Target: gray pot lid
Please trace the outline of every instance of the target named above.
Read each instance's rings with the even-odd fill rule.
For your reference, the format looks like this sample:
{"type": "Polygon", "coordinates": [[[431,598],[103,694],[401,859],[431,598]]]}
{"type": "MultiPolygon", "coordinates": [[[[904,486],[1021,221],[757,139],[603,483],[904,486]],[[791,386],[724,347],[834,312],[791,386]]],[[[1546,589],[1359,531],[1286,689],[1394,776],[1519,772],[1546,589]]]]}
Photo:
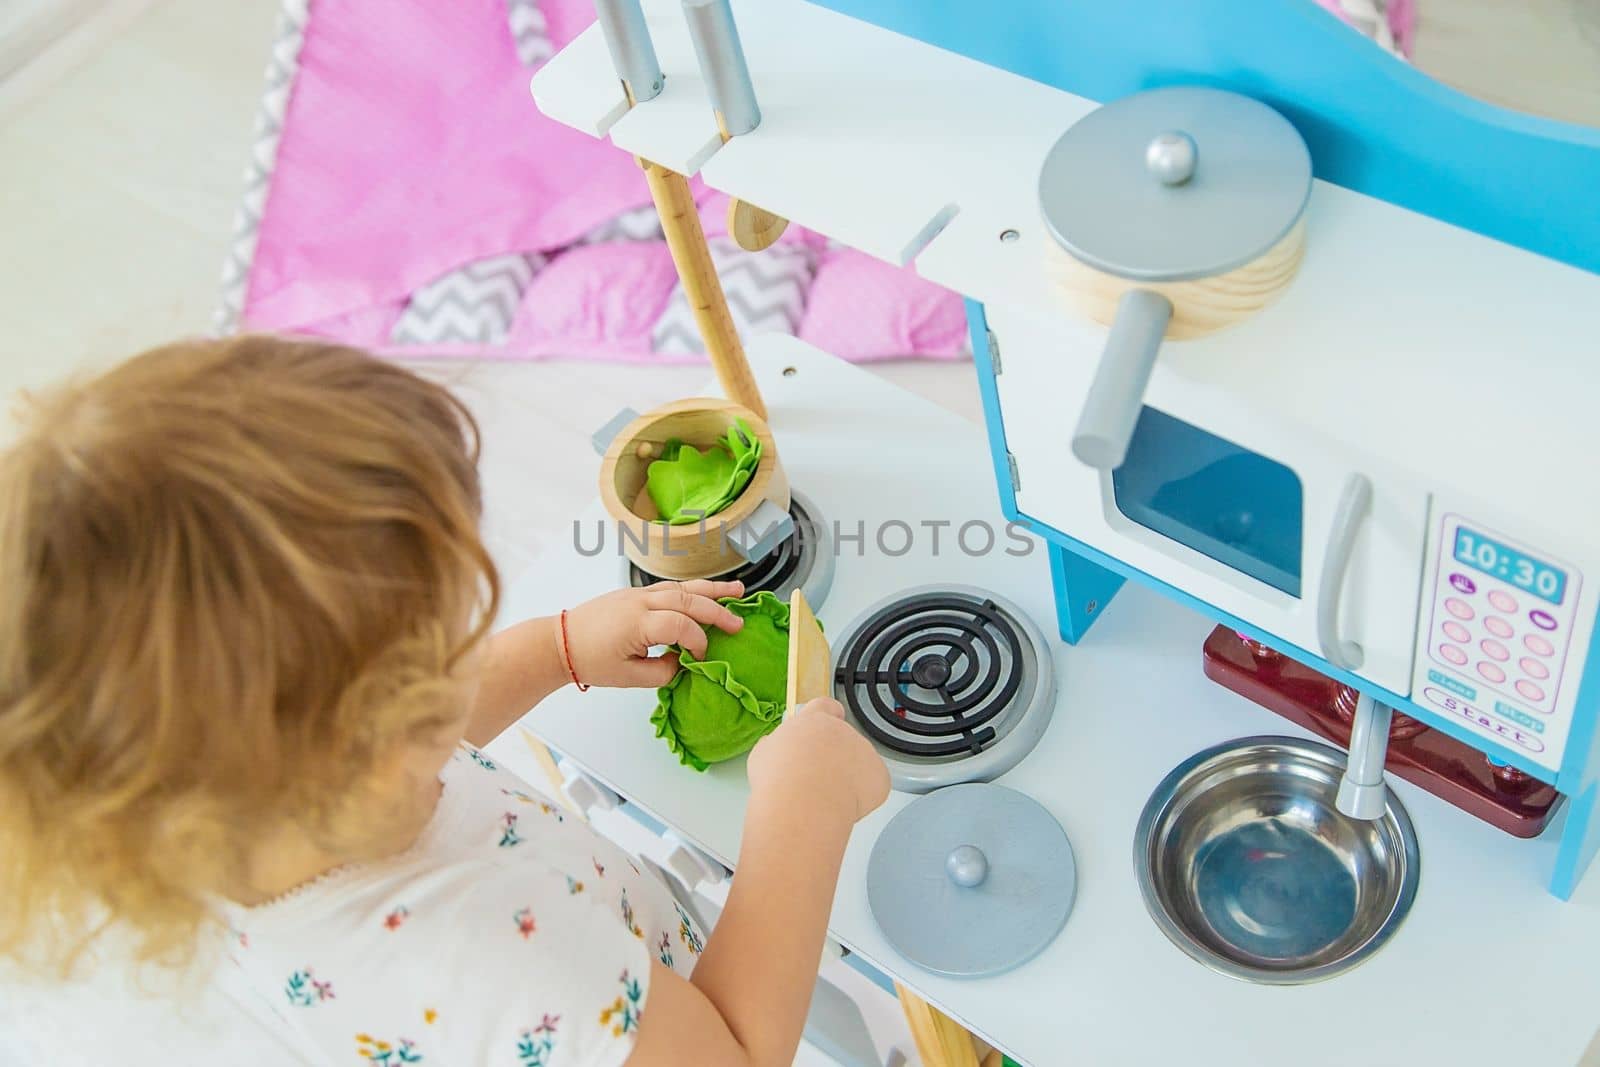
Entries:
{"type": "Polygon", "coordinates": [[[1076,869],[1070,842],[1058,822],[1036,801],[1012,789],[984,783],[968,783],[945,788],[921,797],[899,812],[882,831],[870,855],[867,876],[868,905],[880,930],[895,949],[912,962],[936,974],[957,977],[979,977],[1005,972],[1031,959],[1056,937],[1070,913],[1075,899],[1076,869]]]}
{"type": "Polygon", "coordinates": [[[1229,272],[1260,257],[1288,233],[1301,215],[1310,193],[1312,173],[1308,149],[1294,126],[1269,106],[1239,94],[1208,88],[1184,87],[1145,91],[1110,103],[1083,117],[1060,138],[1048,154],[1039,176],[1040,203],[1045,223],[1056,240],[1078,260],[1107,273],[1140,281],[1181,281],[1229,272]]]}

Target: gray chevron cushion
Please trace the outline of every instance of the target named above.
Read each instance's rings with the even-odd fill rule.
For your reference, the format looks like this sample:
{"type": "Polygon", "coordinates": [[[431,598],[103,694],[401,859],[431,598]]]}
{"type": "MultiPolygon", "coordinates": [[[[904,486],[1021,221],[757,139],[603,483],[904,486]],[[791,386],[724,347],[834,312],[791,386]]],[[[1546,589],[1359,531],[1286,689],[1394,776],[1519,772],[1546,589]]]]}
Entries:
{"type": "Polygon", "coordinates": [[[595,244],[622,241],[636,242],[665,239],[660,219],[652,203],[624,212],[600,224],[579,239],[579,244],[595,244]]]}
{"type": "MultiPolygon", "coordinates": [[[[709,238],[709,244],[735,325],[742,338],[765,332],[796,333],[816,266],[812,250],[797,243],[779,243],[759,252],[746,252],[727,236],[709,238]]],[[[675,289],[652,332],[652,348],[659,353],[704,353],[704,346],[680,284],[675,289]]]]}
{"type": "Polygon", "coordinates": [[[256,119],[242,197],[237,208],[222,275],[221,299],[213,318],[213,332],[219,335],[234,332],[241,316],[264,209],[293,84],[299,70],[299,57],[309,16],[309,0],[284,0],[272,45],[256,119]]]}
{"type": "Polygon", "coordinates": [[[547,260],[543,255],[513,253],[480,259],[451,271],[413,294],[391,332],[391,342],[400,345],[437,344],[497,344],[505,341],[524,292],[547,260]]]}

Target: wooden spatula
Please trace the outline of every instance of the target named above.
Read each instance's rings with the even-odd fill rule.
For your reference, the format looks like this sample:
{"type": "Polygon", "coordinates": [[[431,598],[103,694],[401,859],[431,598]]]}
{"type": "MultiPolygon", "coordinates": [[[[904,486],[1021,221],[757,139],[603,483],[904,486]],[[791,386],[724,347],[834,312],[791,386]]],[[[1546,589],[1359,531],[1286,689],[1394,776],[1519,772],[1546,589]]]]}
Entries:
{"type": "Polygon", "coordinates": [[[791,593],[790,601],[787,688],[787,708],[791,711],[813,698],[831,696],[833,692],[831,681],[831,652],[827,641],[801,590],[797,589],[791,593]]]}

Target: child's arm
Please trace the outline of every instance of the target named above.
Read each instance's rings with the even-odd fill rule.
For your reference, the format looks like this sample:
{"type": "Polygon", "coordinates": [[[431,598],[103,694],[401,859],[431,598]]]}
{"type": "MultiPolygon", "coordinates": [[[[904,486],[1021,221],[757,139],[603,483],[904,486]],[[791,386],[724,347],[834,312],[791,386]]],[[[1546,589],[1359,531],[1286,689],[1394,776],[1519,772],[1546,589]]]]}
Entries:
{"type": "Polygon", "coordinates": [[[551,693],[565,685],[569,680],[557,650],[558,620],[555,616],[528,619],[487,638],[482,658],[479,689],[465,733],[465,740],[477,748],[486,745],[551,693]]]}
{"type": "Polygon", "coordinates": [[[793,1062],[814,986],[843,853],[853,824],[884,801],[890,786],[883,760],[865,739],[843,721],[843,709],[835,700],[813,701],[792,714],[752,752],[748,765],[751,788],[738,863],[728,902],[689,981],[656,965],[636,1047],[627,1067],[660,1067],[688,1063],[720,1067],[786,1067],[793,1062]]]}
{"type": "Polygon", "coordinates": [[[480,684],[464,739],[476,746],[486,745],[553,692],[577,678],[588,685],[653,688],[668,683],[679,668],[676,655],[649,656],[651,646],[678,644],[701,656],[707,648],[702,624],[715,625],[729,633],[741,628],[744,621],[717,602],[718,598],[742,595],[742,583],[700,580],[618,590],[578,605],[567,612],[565,644],[558,616],[527,620],[487,638],[480,671],[480,684]]]}

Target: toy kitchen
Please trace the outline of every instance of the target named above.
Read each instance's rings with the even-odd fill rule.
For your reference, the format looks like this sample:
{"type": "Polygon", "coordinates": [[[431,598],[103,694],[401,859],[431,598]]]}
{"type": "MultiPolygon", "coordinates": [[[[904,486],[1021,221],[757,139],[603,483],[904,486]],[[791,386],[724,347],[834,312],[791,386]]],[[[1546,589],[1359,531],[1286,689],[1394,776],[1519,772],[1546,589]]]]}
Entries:
{"type": "MultiPolygon", "coordinates": [[[[1600,877],[1585,877],[1600,843],[1600,489],[1586,468],[1599,451],[1600,131],[1499,110],[1441,86],[1308,4],[1287,0],[1005,0],[991,4],[853,0],[597,0],[598,20],[534,76],[533,102],[548,115],[638,156],[668,226],[669,239],[727,399],[620,418],[597,433],[603,497],[578,523],[586,529],[626,514],[659,441],[749,420],[776,466],[757,471],[712,556],[568,549],[551,553],[508,593],[505,621],[551,612],[625,583],[730,574],[785,598],[799,588],[826,626],[835,694],[891,766],[895,793],[855,830],[834,902],[830,938],[961,1042],[918,1041],[928,1065],[978,1063],[971,1034],[1021,1065],[1190,1063],[1575,1064],[1600,1026],[1600,877]],[[684,181],[692,175],[731,197],[730,231],[746,249],[764,248],[792,220],[965,296],[985,421],[980,428],[791,337],[733,334],[684,181]]],[[[735,862],[746,790],[741,758],[690,771],[650,731],[648,694],[559,693],[527,719],[585,803],[625,801],[695,857],[672,868],[680,892],[735,862]]]]}

